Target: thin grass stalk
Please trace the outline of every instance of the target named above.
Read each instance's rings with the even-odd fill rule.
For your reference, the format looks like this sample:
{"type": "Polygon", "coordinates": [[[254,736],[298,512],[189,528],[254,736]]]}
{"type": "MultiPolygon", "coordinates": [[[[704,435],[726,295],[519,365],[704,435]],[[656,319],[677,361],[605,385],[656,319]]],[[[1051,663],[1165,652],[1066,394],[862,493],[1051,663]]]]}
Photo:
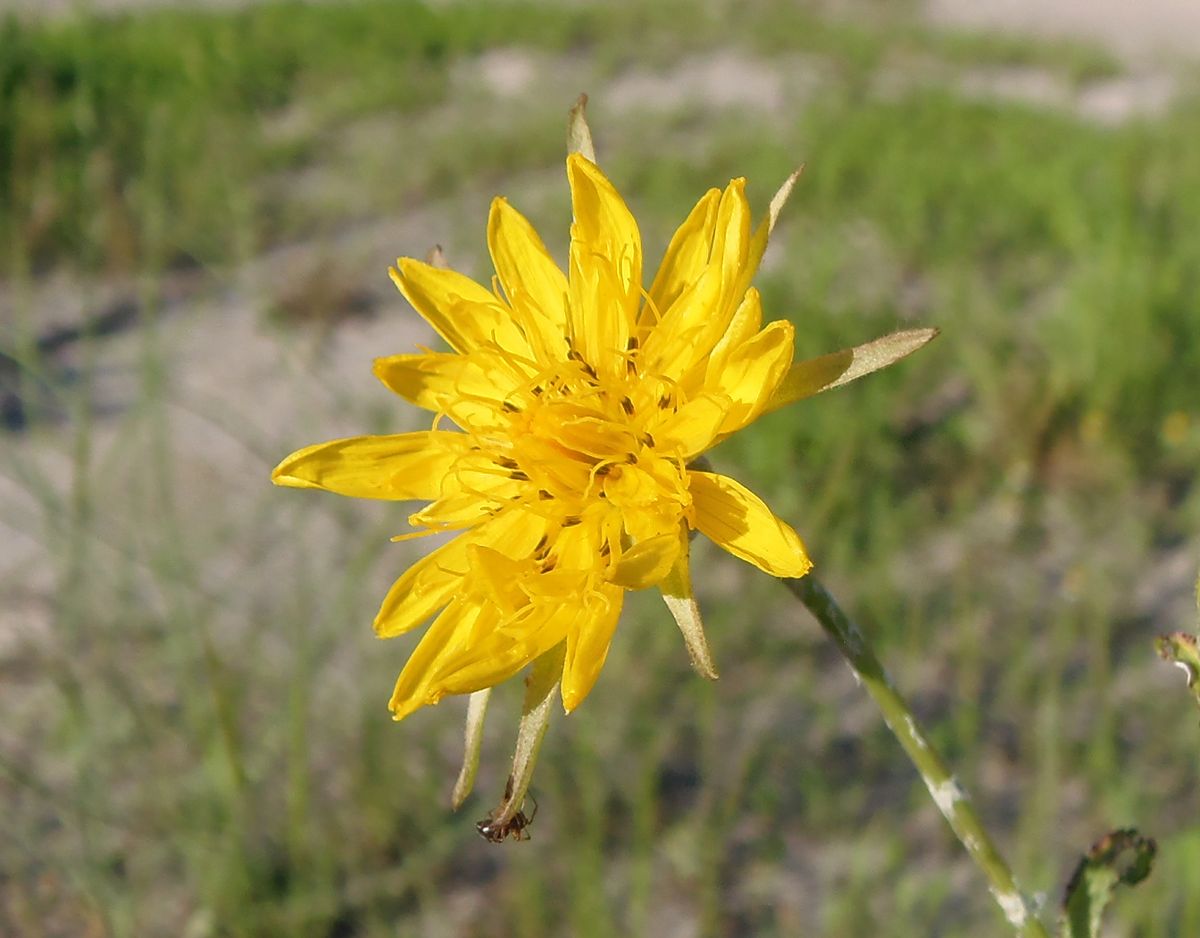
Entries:
{"type": "Polygon", "coordinates": [[[997,849],[963,788],[917,725],[913,713],[894,685],[860,630],[838,605],[832,596],[811,574],[801,579],[784,579],[784,584],[811,612],[844,656],[882,712],[885,722],[919,772],[936,805],[971,858],[987,878],[991,894],[1016,933],[1024,938],[1049,938],[1048,933],[1033,911],[1031,903],[1022,893],[1010,868],[997,849]]]}

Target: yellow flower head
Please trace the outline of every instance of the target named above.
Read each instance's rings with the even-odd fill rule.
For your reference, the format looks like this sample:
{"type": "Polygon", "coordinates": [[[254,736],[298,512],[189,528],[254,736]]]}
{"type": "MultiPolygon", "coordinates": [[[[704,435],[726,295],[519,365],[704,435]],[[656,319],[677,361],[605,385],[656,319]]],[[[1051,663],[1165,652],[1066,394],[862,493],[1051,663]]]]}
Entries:
{"type": "Polygon", "coordinates": [[[381,357],[373,370],[387,388],[435,415],[429,431],[338,440],[302,449],[283,460],[273,473],[275,483],[368,498],[429,501],[409,522],[422,532],[459,532],[453,539],[414,565],[390,588],[374,624],[380,637],[398,636],[433,619],[396,683],[390,706],[396,720],[449,694],[467,694],[497,685],[538,659],[553,661],[567,712],[587,697],[603,666],[627,590],[659,586],[683,630],[697,668],[713,676],[687,575],[689,533],[699,531],[736,556],[777,577],[801,577],[812,566],[798,535],[751,492],[733,479],[693,466],[701,454],[769,409],[883,366],[928,340],[909,338],[903,353],[851,350],[792,367],[793,325],[783,320],[763,326],[759,292],[749,285],[793,176],[755,231],[741,178],[705,194],[677,230],[648,289],[643,286],[643,252],[638,228],[622,197],[593,161],[575,152],[566,159],[573,211],[567,273],[560,270],[529,222],[501,197],[492,204],[486,235],[496,274],[489,289],[456,272],[405,257],[389,272],[402,293],[453,350],[381,357]]]}

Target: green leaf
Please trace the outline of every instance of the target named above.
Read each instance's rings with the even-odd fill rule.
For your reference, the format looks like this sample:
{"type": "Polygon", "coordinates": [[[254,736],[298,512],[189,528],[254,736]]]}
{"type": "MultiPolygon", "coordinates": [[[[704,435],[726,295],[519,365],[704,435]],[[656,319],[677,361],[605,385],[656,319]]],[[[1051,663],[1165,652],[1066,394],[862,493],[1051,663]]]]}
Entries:
{"type": "Polygon", "coordinates": [[[1121,829],[1106,834],[1082,857],[1066,888],[1059,931],[1060,938],[1100,938],[1103,915],[1118,885],[1134,886],[1149,875],[1157,848],[1155,840],[1141,836],[1136,829],[1121,829]]]}

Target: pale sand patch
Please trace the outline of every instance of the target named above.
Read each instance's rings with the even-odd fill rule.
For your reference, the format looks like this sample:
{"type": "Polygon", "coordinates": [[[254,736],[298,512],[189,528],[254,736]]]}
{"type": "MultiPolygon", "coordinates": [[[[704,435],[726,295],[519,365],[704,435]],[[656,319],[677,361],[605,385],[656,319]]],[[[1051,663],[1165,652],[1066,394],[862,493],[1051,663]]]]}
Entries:
{"type": "Polygon", "coordinates": [[[785,94],[782,70],[770,63],[729,52],[690,58],[668,69],[633,69],[617,77],[606,90],[606,102],[618,111],[636,108],[673,110],[698,100],[712,107],[750,107],[774,113],[783,105],[785,94]]]}
{"type": "Polygon", "coordinates": [[[1061,0],[925,0],[924,13],[933,23],[950,26],[1097,42],[1130,59],[1145,61],[1161,54],[1186,58],[1200,58],[1200,3],[1193,0],[1061,0]]]}
{"type": "Polygon", "coordinates": [[[1067,110],[1096,123],[1114,125],[1139,117],[1156,117],[1165,113],[1173,100],[1179,84],[1173,76],[1163,73],[1123,75],[1078,86],[1064,77],[1040,68],[1013,67],[971,69],[958,76],[957,85],[960,92],[973,98],[1018,101],[1040,107],[1067,110]]]}

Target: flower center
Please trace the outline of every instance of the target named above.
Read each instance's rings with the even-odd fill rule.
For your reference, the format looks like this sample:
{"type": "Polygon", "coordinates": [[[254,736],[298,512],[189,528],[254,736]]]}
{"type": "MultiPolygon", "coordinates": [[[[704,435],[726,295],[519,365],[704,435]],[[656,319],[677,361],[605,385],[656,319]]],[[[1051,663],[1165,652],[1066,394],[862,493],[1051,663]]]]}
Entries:
{"type": "Polygon", "coordinates": [[[526,498],[542,502],[539,510],[570,519],[592,517],[606,528],[616,521],[623,536],[635,541],[674,529],[691,507],[683,462],[673,453],[660,451],[646,424],[662,414],[660,395],[648,395],[649,383],[639,377],[632,363],[619,378],[606,380],[581,356],[573,352],[568,361],[537,377],[513,395],[503,409],[508,421],[503,462],[514,478],[527,482],[526,498]]]}

